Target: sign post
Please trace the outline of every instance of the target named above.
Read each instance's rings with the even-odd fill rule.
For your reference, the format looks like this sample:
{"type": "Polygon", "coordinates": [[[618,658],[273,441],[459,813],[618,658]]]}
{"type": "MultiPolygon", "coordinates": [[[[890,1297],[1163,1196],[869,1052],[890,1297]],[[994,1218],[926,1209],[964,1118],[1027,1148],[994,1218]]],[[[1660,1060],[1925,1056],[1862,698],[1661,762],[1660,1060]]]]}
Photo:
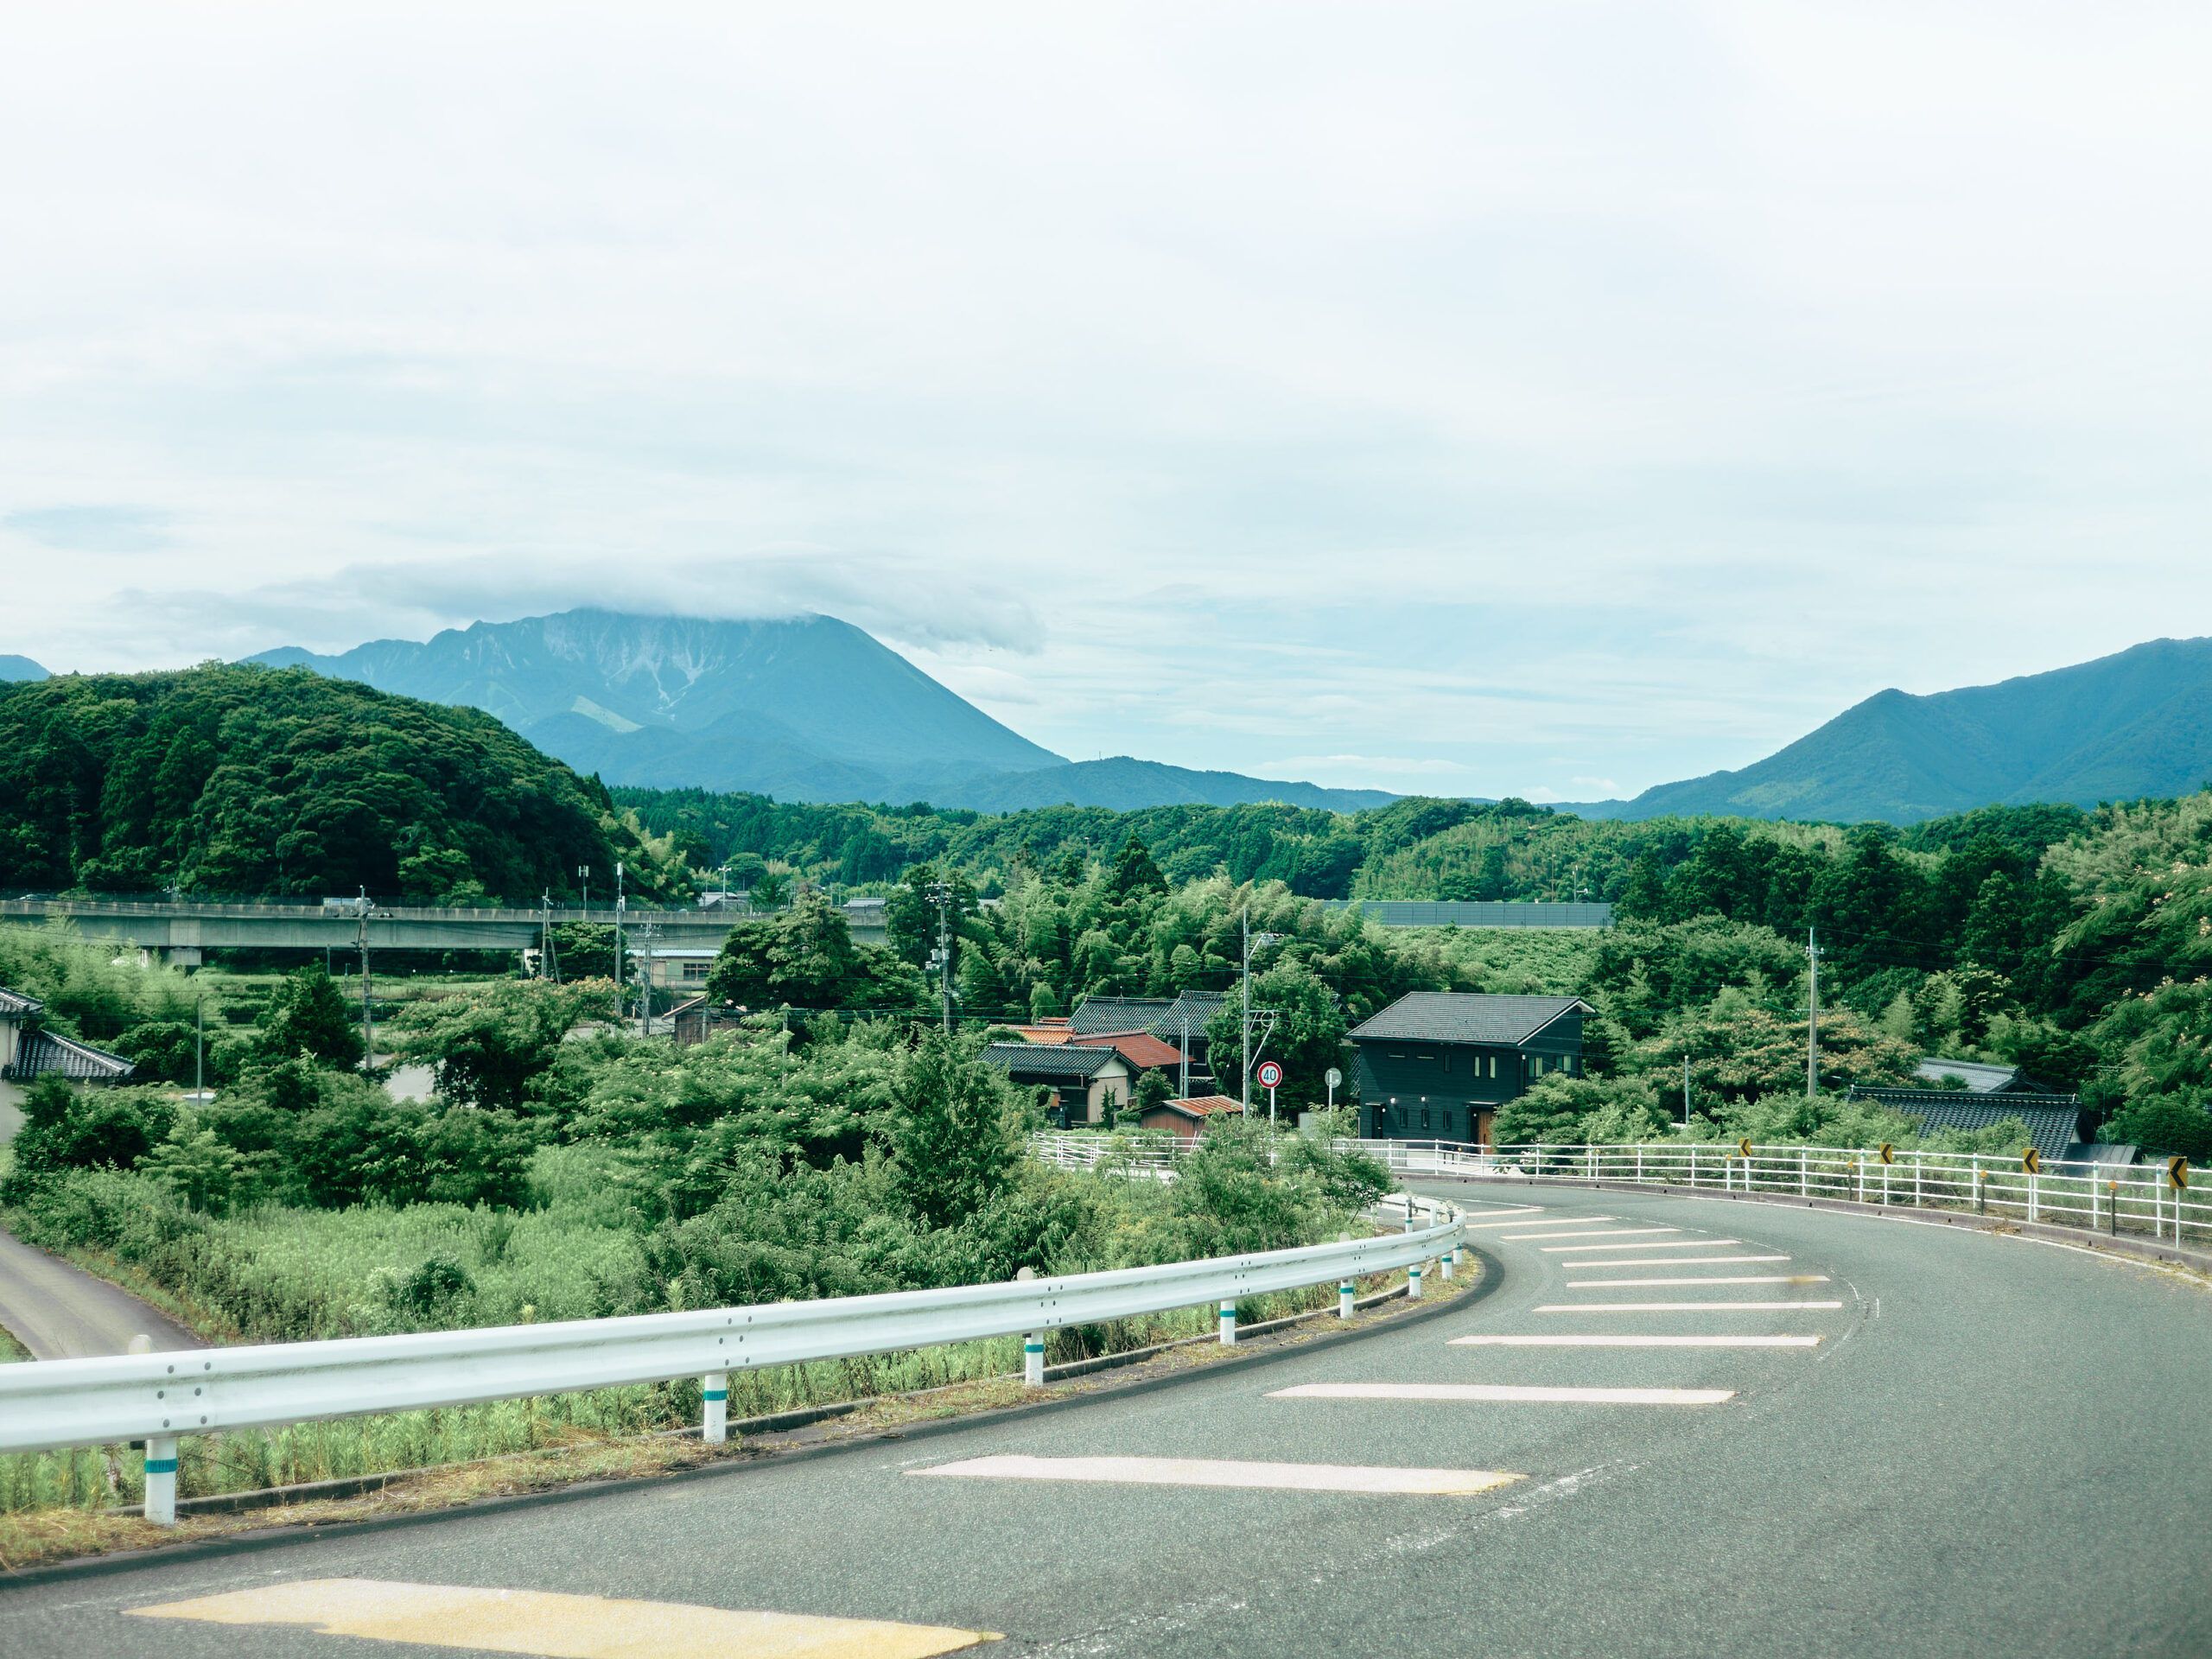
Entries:
{"type": "Polygon", "coordinates": [[[1269,1116],[1271,1128],[1274,1125],[1276,1118],[1275,1090],[1282,1080],[1283,1073],[1279,1064],[1272,1060],[1262,1061],[1256,1071],[1257,1080],[1268,1090],[1269,1116]]]}

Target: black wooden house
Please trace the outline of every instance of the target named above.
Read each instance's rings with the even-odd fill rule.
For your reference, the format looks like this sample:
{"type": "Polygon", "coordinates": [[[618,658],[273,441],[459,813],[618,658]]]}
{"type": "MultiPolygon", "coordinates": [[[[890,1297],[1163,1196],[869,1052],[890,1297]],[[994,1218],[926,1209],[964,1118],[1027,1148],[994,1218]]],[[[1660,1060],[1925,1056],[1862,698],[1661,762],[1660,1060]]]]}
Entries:
{"type": "Polygon", "coordinates": [[[1576,997],[1414,992],[1399,999],[1348,1034],[1355,1047],[1362,1135],[1376,1138],[1438,1140],[1489,1145],[1493,1112],[1546,1074],[1582,1075],[1582,1020],[1594,1010],[1576,997]]]}

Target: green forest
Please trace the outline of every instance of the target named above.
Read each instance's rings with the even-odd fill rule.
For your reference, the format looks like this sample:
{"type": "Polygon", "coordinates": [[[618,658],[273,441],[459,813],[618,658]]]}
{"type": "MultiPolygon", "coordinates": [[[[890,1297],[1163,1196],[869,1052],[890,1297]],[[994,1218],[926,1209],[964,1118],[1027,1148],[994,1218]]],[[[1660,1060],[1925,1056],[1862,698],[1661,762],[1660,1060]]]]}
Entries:
{"type": "Polygon", "coordinates": [[[651,897],[687,897],[693,887],[678,858],[620,812],[604,788],[543,755],[492,716],[471,709],[430,704],[301,671],[213,664],[175,673],[78,676],[0,684],[0,890],[258,897],[367,893],[443,905],[537,904],[542,895],[574,896],[581,865],[610,873],[620,857],[635,872],[632,890],[651,897]]]}

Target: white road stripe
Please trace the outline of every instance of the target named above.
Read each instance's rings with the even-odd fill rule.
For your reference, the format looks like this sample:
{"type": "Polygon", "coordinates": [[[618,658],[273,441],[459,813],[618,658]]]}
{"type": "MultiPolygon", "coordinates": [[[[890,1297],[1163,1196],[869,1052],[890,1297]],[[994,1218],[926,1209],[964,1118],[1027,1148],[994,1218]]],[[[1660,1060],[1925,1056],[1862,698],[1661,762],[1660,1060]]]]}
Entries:
{"type": "Polygon", "coordinates": [[[1802,1284],[1829,1282],[1827,1275],[1766,1275],[1763,1276],[1719,1276],[1643,1278],[1579,1281],[1570,1287],[1577,1290],[1604,1287],[1670,1287],[1707,1285],[1802,1284]]]}
{"type": "Polygon", "coordinates": [[[1448,1345],[1541,1347],[1807,1347],[1816,1345],[1822,1338],[1816,1335],[1756,1336],[1669,1335],[1641,1336],[1599,1334],[1554,1335],[1486,1334],[1452,1338],[1448,1345]]]}
{"type": "Polygon", "coordinates": [[[1599,1222],[1615,1221],[1620,1218],[1609,1216],[1565,1215],[1545,1218],[1535,1215],[1525,1214],[1498,1219],[1468,1223],[1469,1228],[1485,1227],[1535,1226],[1549,1227],[1599,1222]]]}
{"type": "Polygon", "coordinates": [[[1672,1249],[1699,1249],[1741,1244],[1742,1241],[1732,1238],[1686,1238],[1675,1240],[1633,1244],[1549,1246],[1543,1247],[1543,1253],[1563,1254],[1611,1250],[1646,1250],[1672,1249]]]}
{"type": "Polygon", "coordinates": [[[1612,1258],[1580,1261],[1556,1264],[1565,1269],[1582,1269],[1627,1268],[1666,1268],[1693,1265],[1755,1263],[1787,1262],[1791,1259],[1786,1255],[1767,1255],[1656,1258],[1612,1258]]]}
{"type": "Polygon", "coordinates": [[[1319,1465],[1115,1456],[1052,1458],[1007,1454],[986,1457],[906,1471],[912,1476],[1046,1480],[1387,1494],[1474,1495],[1526,1478],[1520,1474],[1490,1471],[1319,1465]]]}
{"type": "Polygon", "coordinates": [[[1676,1232],[1677,1229],[1661,1227],[1646,1228],[1603,1229],[1578,1232],[1512,1233],[1497,1235],[1501,1240],[1559,1238],[1632,1236],[1639,1235],[1676,1232]]]}
{"type": "Polygon", "coordinates": [[[1720,1311],[1725,1312],[1795,1309],[1840,1309],[1840,1300],[1752,1302],[1726,1301],[1612,1303],[1540,1306],[1532,1311],[1540,1313],[1566,1313],[1640,1312],[1720,1311]]]}
{"type": "Polygon", "coordinates": [[[1554,1387],[1508,1385],[1431,1383],[1323,1383],[1301,1385],[1272,1392],[1270,1398],[1374,1399],[1497,1402],[1688,1405],[1719,1404],[1733,1397],[1733,1390],[1649,1388],[1554,1387]]]}

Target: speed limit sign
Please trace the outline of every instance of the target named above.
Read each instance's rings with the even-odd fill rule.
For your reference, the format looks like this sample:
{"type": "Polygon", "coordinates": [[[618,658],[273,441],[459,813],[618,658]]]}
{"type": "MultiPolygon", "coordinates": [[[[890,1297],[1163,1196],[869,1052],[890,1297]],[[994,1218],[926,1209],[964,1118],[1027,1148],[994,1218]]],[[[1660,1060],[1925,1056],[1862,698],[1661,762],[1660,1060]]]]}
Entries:
{"type": "Polygon", "coordinates": [[[1260,1064],[1255,1074],[1257,1081],[1264,1087],[1272,1089],[1280,1085],[1283,1077],[1282,1069],[1278,1064],[1271,1059],[1260,1064]]]}

